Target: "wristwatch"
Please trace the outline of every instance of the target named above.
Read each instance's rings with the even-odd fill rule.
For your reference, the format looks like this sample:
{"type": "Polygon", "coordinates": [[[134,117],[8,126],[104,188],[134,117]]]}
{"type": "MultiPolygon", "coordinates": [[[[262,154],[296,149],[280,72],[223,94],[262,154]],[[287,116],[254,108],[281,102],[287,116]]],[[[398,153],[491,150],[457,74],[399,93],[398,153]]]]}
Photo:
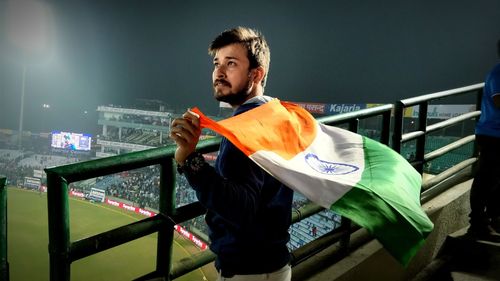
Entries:
{"type": "Polygon", "coordinates": [[[192,152],[186,159],[184,165],[177,165],[177,170],[179,174],[188,173],[195,173],[199,171],[206,163],[205,159],[204,158],[201,153],[196,152],[192,152]]]}

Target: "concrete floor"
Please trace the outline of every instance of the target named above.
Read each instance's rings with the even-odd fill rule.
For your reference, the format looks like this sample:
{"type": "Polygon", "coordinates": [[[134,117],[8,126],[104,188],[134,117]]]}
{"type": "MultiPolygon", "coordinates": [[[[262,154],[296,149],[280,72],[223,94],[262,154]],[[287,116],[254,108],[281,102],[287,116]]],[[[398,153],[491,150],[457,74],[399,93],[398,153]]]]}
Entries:
{"type": "Polygon", "coordinates": [[[452,258],[449,266],[452,280],[456,281],[489,280],[496,281],[500,280],[500,236],[495,236],[494,242],[483,240],[479,240],[477,241],[465,238],[466,228],[450,235],[449,243],[446,250],[452,258]]]}

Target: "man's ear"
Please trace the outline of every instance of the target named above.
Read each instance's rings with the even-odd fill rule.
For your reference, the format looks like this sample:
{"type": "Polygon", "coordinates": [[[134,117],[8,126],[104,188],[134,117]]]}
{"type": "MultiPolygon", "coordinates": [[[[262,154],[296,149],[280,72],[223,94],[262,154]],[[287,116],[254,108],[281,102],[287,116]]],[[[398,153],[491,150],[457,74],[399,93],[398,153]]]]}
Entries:
{"type": "Polygon", "coordinates": [[[256,83],[256,84],[260,84],[264,78],[266,70],[261,66],[258,67],[251,70],[251,77],[252,81],[256,83]]]}

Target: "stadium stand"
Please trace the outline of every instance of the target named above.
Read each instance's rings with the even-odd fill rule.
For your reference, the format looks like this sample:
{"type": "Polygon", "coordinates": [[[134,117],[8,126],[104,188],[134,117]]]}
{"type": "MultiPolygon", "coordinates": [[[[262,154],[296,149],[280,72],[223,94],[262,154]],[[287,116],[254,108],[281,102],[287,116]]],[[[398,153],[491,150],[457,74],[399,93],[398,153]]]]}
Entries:
{"type": "MultiPolygon", "coordinates": [[[[289,230],[290,236],[290,240],[288,244],[289,249],[293,250],[306,244],[340,226],[340,216],[334,212],[329,210],[325,210],[321,212],[298,222],[292,225],[289,230]]],[[[301,194],[296,192],[295,191],[292,205],[293,209],[298,209],[309,201],[301,194]]]]}

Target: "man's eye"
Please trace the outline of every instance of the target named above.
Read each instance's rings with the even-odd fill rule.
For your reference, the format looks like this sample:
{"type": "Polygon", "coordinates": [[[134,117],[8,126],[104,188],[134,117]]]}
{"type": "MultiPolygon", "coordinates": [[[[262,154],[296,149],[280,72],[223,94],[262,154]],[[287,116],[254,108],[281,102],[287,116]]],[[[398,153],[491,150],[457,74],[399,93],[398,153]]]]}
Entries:
{"type": "Polygon", "coordinates": [[[229,63],[228,61],[228,66],[234,66],[237,64],[235,62],[231,61],[229,63]]]}

